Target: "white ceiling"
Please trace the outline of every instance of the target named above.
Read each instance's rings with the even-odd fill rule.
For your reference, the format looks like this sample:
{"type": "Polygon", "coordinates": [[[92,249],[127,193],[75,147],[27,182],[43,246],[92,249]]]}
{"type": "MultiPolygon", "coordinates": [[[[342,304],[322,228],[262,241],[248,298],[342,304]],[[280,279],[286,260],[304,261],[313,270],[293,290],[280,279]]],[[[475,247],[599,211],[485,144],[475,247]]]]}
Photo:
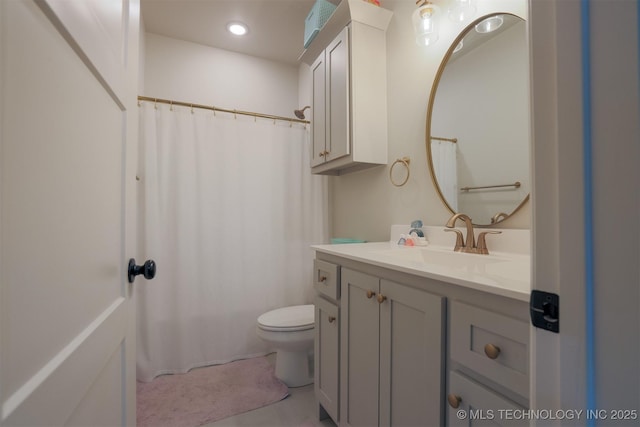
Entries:
{"type": "Polygon", "coordinates": [[[305,19],[316,0],[141,0],[141,12],[146,31],[174,38],[295,65],[303,49],[305,19]],[[240,21],[248,25],[249,33],[242,37],[235,36],[227,32],[226,27],[230,21],[240,21]]]}

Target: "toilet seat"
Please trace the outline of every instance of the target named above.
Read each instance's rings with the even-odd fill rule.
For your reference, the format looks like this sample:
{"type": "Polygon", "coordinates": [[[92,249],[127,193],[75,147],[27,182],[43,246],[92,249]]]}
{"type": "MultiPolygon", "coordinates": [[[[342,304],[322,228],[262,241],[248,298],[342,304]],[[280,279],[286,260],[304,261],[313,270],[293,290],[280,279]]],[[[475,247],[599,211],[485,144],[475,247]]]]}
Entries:
{"type": "Polygon", "coordinates": [[[265,313],[258,317],[258,324],[259,328],[268,331],[277,331],[284,332],[308,330],[314,328],[314,319],[315,313],[313,304],[305,305],[292,306],[276,309],[265,313]]]}

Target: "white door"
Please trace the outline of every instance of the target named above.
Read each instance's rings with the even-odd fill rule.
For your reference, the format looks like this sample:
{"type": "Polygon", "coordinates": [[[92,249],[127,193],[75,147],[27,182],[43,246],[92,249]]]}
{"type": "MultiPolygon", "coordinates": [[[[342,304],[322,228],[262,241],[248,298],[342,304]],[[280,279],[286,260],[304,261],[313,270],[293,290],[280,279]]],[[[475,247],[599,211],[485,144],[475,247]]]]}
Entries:
{"type": "Polygon", "coordinates": [[[0,388],[2,425],[135,425],[135,317],[131,286],[126,280],[127,261],[135,252],[135,175],[138,114],[136,110],[139,0],[1,0],[0,5],[0,177],[0,388]]]}
{"type": "Polygon", "coordinates": [[[530,35],[532,64],[534,193],[532,198],[534,241],[533,288],[559,294],[559,334],[532,328],[531,364],[532,368],[531,407],[543,410],[585,411],[569,413],[575,421],[534,419],[536,425],[598,425],[602,424],[637,425],[640,418],[640,238],[640,167],[640,124],[638,36],[638,1],[593,1],[531,0],[530,6],[530,35]]]}

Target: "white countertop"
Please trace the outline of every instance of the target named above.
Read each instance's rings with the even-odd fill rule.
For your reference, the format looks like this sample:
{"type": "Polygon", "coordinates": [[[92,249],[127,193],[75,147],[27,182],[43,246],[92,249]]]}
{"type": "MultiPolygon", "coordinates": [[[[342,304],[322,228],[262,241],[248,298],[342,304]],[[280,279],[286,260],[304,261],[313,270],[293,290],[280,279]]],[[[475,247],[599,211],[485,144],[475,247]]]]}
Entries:
{"type": "Polygon", "coordinates": [[[468,254],[453,252],[451,247],[433,245],[408,247],[398,245],[394,242],[379,242],[373,243],[338,244],[330,245],[312,245],[313,249],[319,252],[336,256],[418,276],[429,278],[510,298],[527,302],[529,301],[531,285],[531,263],[529,254],[493,252],[489,255],[468,254]]]}

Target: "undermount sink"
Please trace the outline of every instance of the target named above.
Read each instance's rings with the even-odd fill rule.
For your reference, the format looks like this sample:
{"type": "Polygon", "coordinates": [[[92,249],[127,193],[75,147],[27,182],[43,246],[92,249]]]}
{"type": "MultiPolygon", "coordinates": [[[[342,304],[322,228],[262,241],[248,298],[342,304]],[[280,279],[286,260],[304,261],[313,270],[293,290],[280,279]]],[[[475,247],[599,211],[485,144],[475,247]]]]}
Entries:
{"type": "Polygon", "coordinates": [[[371,252],[378,262],[388,264],[396,264],[415,269],[426,270],[445,275],[451,274],[455,272],[466,277],[472,276],[476,278],[482,277],[486,279],[499,281],[506,280],[512,283],[519,283],[523,281],[523,277],[528,277],[529,265],[528,257],[509,253],[490,254],[486,255],[457,252],[450,248],[436,246],[418,247],[410,247],[399,246],[371,252]]]}
{"type": "Polygon", "coordinates": [[[511,258],[503,256],[491,254],[487,255],[473,254],[459,252],[455,252],[451,249],[447,249],[438,247],[407,247],[400,246],[386,250],[377,251],[376,253],[382,256],[387,256],[399,260],[403,260],[407,262],[441,265],[465,267],[490,264],[492,263],[510,261],[511,258]]]}

